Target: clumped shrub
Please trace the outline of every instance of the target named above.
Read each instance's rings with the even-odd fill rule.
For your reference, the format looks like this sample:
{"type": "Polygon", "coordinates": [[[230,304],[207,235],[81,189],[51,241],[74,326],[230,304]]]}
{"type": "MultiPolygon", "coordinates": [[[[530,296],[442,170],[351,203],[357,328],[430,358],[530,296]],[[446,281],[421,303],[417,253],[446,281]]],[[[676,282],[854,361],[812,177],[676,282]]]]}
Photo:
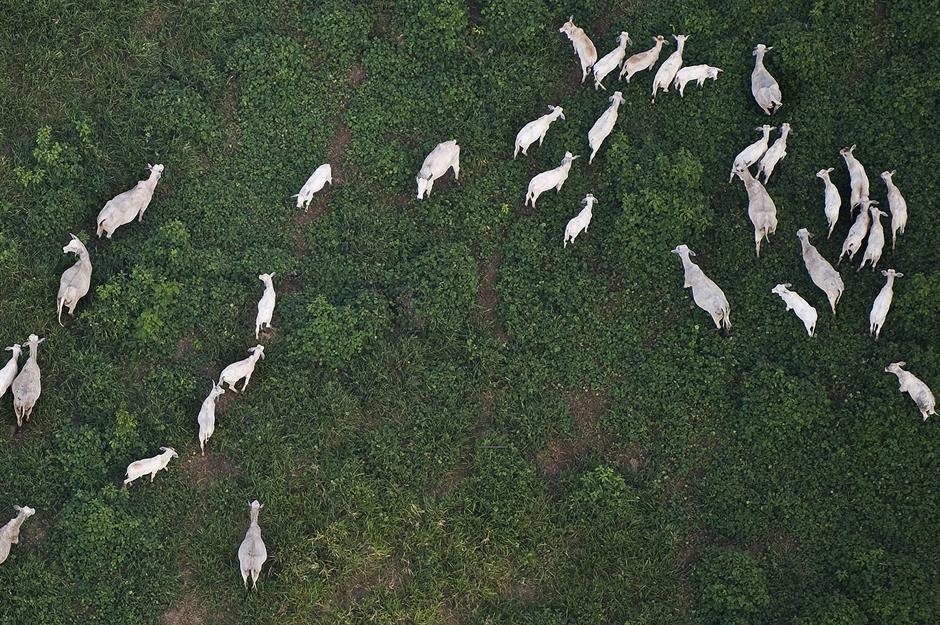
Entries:
{"type": "Polygon", "coordinates": [[[70,491],[89,490],[101,482],[103,477],[108,475],[109,469],[107,462],[109,457],[106,453],[105,442],[99,432],[89,425],[67,426],[56,433],[56,457],[57,472],[65,481],[64,487],[70,491]]]}
{"type": "Polygon", "coordinates": [[[413,286],[411,293],[413,313],[419,325],[444,334],[452,333],[462,326],[472,310],[477,287],[477,276],[475,262],[468,248],[461,244],[434,247],[416,260],[413,276],[410,282],[413,286]]]}
{"type": "Polygon", "coordinates": [[[34,162],[33,166],[17,166],[14,170],[21,185],[27,187],[45,182],[59,183],[75,179],[81,176],[83,170],[80,164],[81,158],[79,150],[67,143],[54,140],[52,127],[44,126],[38,129],[36,136],[36,144],[31,153],[34,162]]]}
{"type": "Polygon", "coordinates": [[[155,146],[163,146],[165,152],[169,143],[177,139],[199,142],[203,145],[211,145],[219,128],[216,120],[202,94],[189,85],[176,82],[166,82],[155,87],[152,94],[135,102],[143,119],[147,119],[146,111],[160,111],[160,118],[145,126],[145,131],[155,146]]]}
{"type": "Polygon", "coordinates": [[[624,519],[628,518],[632,509],[637,502],[637,498],[622,476],[609,466],[599,466],[579,476],[570,499],[570,508],[574,517],[591,523],[612,524],[621,525],[624,519]]]}
{"type": "Polygon", "coordinates": [[[855,547],[844,567],[837,572],[836,577],[843,580],[848,596],[858,603],[869,617],[870,622],[910,625],[931,622],[935,614],[937,585],[919,562],[903,554],[880,547],[867,548],[855,547]],[[925,596],[930,596],[932,601],[924,601],[925,596]]]}
{"type": "MultiPolygon", "coordinates": [[[[644,158],[653,148],[645,146],[634,158],[626,158],[622,175],[631,189],[622,195],[621,202],[622,212],[616,217],[612,242],[628,261],[647,255],[651,249],[662,254],[683,242],[694,248],[697,240],[711,226],[714,212],[703,191],[703,166],[691,151],[682,147],[673,154],[666,155],[656,150],[652,160],[644,158]]],[[[612,145],[611,153],[625,150],[612,145]]]]}
{"type": "Polygon", "coordinates": [[[731,548],[714,548],[705,554],[696,566],[695,573],[699,586],[699,591],[696,604],[706,623],[740,625],[763,622],[762,615],[771,603],[764,572],[755,559],[747,552],[731,548]]]}
{"type": "Polygon", "coordinates": [[[868,621],[863,613],[855,602],[841,594],[835,594],[817,599],[814,606],[804,615],[794,619],[794,625],[865,625],[868,621]]]}
{"type": "Polygon", "coordinates": [[[328,62],[350,63],[354,55],[358,54],[368,46],[373,17],[370,7],[336,0],[321,3],[313,10],[308,19],[310,26],[309,32],[319,47],[322,54],[328,62]]]}
{"type": "Polygon", "coordinates": [[[163,541],[156,532],[153,520],[130,513],[124,509],[123,497],[115,486],[108,486],[97,496],[79,494],[65,506],[51,532],[55,534],[62,566],[73,586],[61,589],[64,601],[72,602],[72,607],[85,623],[147,622],[155,604],[161,605],[172,577],[166,573],[173,564],[174,557],[170,557],[172,541],[163,541]]]}
{"type": "Polygon", "coordinates": [[[496,48],[528,48],[541,43],[540,39],[547,29],[545,25],[549,22],[547,9],[544,0],[489,0],[483,4],[481,11],[484,21],[484,30],[487,40],[492,42],[496,48]]]}
{"type": "Polygon", "coordinates": [[[180,281],[161,277],[148,269],[136,267],[130,273],[116,276],[109,282],[97,288],[96,295],[99,305],[84,316],[97,339],[103,342],[127,342],[135,340],[138,345],[153,348],[168,348],[171,340],[182,335],[191,321],[188,311],[196,304],[180,281]]]}
{"type": "Polygon", "coordinates": [[[371,292],[364,292],[348,305],[334,305],[321,295],[316,296],[306,307],[306,322],[292,333],[293,338],[288,349],[288,355],[296,360],[339,368],[346,366],[359,354],[369,342],[378,338],[388,326],[388,303],[382,296],[371,292]]]}
{"type": "Polygon", "coordinates": [[[420,59],[428,63],[444,60],[464,44],[463,36],[467,29],[468,23],[465,3],[454,0],[407,0],[397,4],[397,18],[404,32],[406,44],[410,52],[420,59]]]}

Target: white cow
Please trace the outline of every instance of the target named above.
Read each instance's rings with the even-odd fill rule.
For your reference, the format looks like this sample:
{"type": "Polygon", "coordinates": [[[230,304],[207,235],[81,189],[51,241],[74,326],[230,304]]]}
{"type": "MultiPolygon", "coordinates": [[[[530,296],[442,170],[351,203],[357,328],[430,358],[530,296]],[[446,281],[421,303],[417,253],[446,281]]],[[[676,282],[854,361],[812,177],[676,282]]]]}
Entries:
{"type": "Polygon", "coordinates": [[[770,133],[775,128],[766,124],[754,129],[762,132],[762,138],[744,148],[734,159],[729,177],[729,184],[738,171],[749,167],[758,161],[767,149],[770,133]]]}
{"type": "Polygon", "coordinates": [[[64,271],[61,277],[57,298],[57,309],[59,325],[63,325],[61,318],[63,307],[67,307],[70,316],[74,316],[74,311],[79,302],[89,291],[92,270],[92,266],[87,249],[75,235],[71,234],[71,241],[62,248],[64,253],[75,253],[78,257],[76,263],[64,271]]]}
{"type": "Polygon", "coordinates": [[[595,84],[595,91],[599,88],[606,90],[602,83],[605,77],[611,72],[621,66],[624,60],[627,45],[633,45],[628,33],[624,31],[619,34],[617,38],[618,45],[609,53],[593,64],[593,69],[595,84]]]}
{"type": "Polygon", "coordinates": [[[756,251],[758,258],[760,254],[761,241],[765,239],[769,240],[769,235],[775,233],[777,225],[777,212],[774,202],[762,184],[752,176],[748,168],[744,168],[736,172],[744,183],[748,194],[749,203],[748,208],[748,215],[753,226],[756,251]]]}
{"type": "Polygon", "coordinates": [[[827,238],[830,238],[833,231],[838,220],[841,203],[841,198],[837,188],[832,182],[829,174],[835,169],[831,167],[826,169],[822,169],[815,175],[823,181],[825,186],[824,191],[825,204],[824,211],[829,228],[827,238]]]}
{"type": "Polygon", "coordinates": [[[209,438],[213,435],[215,427],[215,417],[216,399],[226,391],[213,380],[212,389],[201,405],[197,420],[199,427],[199,440],[202,454],[204,455],[204,447],[209,438]]]}
{"type": "Polygon", "coordinates": [[[597,51],[595,46],[582,28],[576,26],[573,21],[573,16],[570,16],[568,21],[558,31],[564,33],[570,40],[578,56],[582,71],[582,84],[586,78],[589,70],[597,60],[597,51]]]}
{"type": "Polygon", "coordinates": [[[560,191],[568,176],[572,161],[579,157],[566,152],[561,163],[558,167],[540,173],[533,177],[530,181],[525,199],[525,206],[530,204],[534,208],[537,200],[541,193],[554,187],[556,191],[560,191]]]}
{"type": "Polygon", "coordinates": [[[624,99],[620,91],[615,91],[609,98],[611,104],[597,120],[588,133],[589,146],[591,147],[592,151],[589,158],[589,164],[592,162],[594,157],[604,141],[612,131],[618,117],[618,110],[624,99]]]}
{"type": "Polygon", "coordinates": [[[272,279],[275,273],[263,273],[257,277],[266,285],[263,294],[257,305],[256,326],[256,340],[257,340],[261,329],[270,328],[276,301],[276,294],[274,289],[272,279]]]}
{"type": "Polygon", "coordinates": [[[844,289],[844,284],[840,275],[809,241],[811,235],[806,228],[801,228],[796,233],[801,244],[803,261],[811,279],[815,285],[826,293],[833,313],[844,289]]]}
{"type": "Polygon", "coordinates": [[[619,79],[623,79],[626,73],[626,82],[629,83],[632,76],[638,72],[650,69],[656,62],[660,56],[663,45],[670,45],[662,35],[653,37],[654,47],[640,53],[634,54],[626,60],[620,72],[619,79]]]}
{"type": "Polygon", "coordinates": [[[764,66],[763,58],[766,52],[773,49],[762,44],[757,44],[752,54],[755,58],[755,65],[751,77],[751,85],[753,97],[765,113],[769,115],[777,111],[782,105],[782,94],[778,83],[764,66]]]}
{"type": "Polygon", "coordinates": [[[35,509],[25,506],[14,505],[13,507],[17,514],[16,516],[0,528],[0,565],[8,558],[12,544],[18,544],[20,530],[23,523],[26,519],[35,514],[35,509]]]}
{"type": "Polygon", "coordinates": [[[297,198],[296,208],[303,207],[305,211],[308,209],[314,194],[322,190],[328,182],[332,186],[332,170],[330,164],[322,164],[314,171],[301,188],[298,194],[291,196],[297,198]]]}
{"type": "Polygon", "coordinates": [[[17,428],[21,427],[24,421],[28,421],[36,403],[41,394],[41,372],[38,363],[38,345],[46,340],[34,334],[30,334],[27,341],[30,351],[28,359],[11,385],[15,415],[17,419],[17,428]]]}
{"type": "Polygon", "coordinates": [[[128,465],[126,473],[126,478],[122,484],[127,485],[140,477],[149,474],[151,483],[153,482],[156,475],[160,470],[165,470],[171,459],[179,457],[176,451],[169,447],[159,447],[162,453],[152,457],[136,461],[128,465]]]}
{"type": "Polygon", "coordinates": [[[880,218],[888,215],[881,211],[872,203],[869,208],[872,223],[869,232],[867,245],[859,271],[864,267],[866,263],[871,263],[872,270],[874,271],[881,257],[885,240],[884,230],[880,220],[880,218]]]}
{"type": "Polygon", "coordinates": [[[730,306],[723,292],[714,281],[707,277],[701,269],[688,258],[695,255],[685,244],[676,247],[672,252],[680,256],[684,271],[684,281],[683,288],[691,288],[694,302],[701,308],[709,313],[720,333],[727,335],[731,328],[730,315],[730,306]]]}
{"type": "Polygon", "coordinates": [[[253,585],[253,590],[257,590],[256,583],[267,557],[266,547],[262,539],[260,527],[258,522],[260,509],[264,507],[256,500],[249,504],[250,508],[250,524],[245,536],[238,550],[238,556],[241,574],[245,590],[247,590],[247,581],[250,574],[253,585]]]}
{"type": "Polygon", "coordinates": [[[537,139],[540,147],[544,140],[546,134],[551,124],[558,119],[565,119],[562,107],[549,105],[548,108],[550,112],[526,124],[518,133],[515,140],[515,149],[513,157],[515,159],[520,150],[527,157],[527,150],[537,139]]]}
{"type": "Polygon", "coordinates": [[[135,187],[116,196],[107,202],[99,213],[96,220],[97,228],[96,234],[100,238],[104,233],[109,240],[118,228],[132,222],[136,216],[140,222],[150,203],[156,186],[161,177],[164,170],[164,164],[148,165],[150,174],[147,180],[138,181],[135,187]]]}
{"type": "Polygon", "coordinates": [[[862,198],[869,198],[869,180],[866,172],[863,166],[853,153],[856,146],[854,143],[852,146],[841,149],[840,153],[843,157],[850,175],[851,194],[850,197],[850,208],[854,208],[862,202],[862,198]]]}
{"type": "Polygon", "coordinates": [[[870,323],[870,335],[874,335],[877,341],[885,321],[893,299],[893,290],[894,280],[904,276],[904,273],[896,272],[894,269],[882,270],[882,275],[886,277],[886,283],[879,293],[874,301],[869,317],[870,323]]]}
{"type": "Polygon", "coordinates": [[[417,199],[422,199],[430,195],[434,181],[444,175],[449,168],[453,170],[455,180],[459,180],[459,164],[460,148],[455,139],[439,143],[426,157],[416,177],[417,187],[417,199]]]}
{"type": "Polygon", "coordinates": [[[892,229],[892,249],[895,249],[897,233],[903,234],[906,224],[908,215],[906,201],[898,189],[894,184],[892,178],[896,171],[885,171],[880,175],[887,187],[889,208],[891,213],[892,219],[891,225],[892,229]]]}
{"type": "Polygon", "coordinates": [[[676,74],[673,84],[678,90],[681,97],[684,97],[684,89],[688,82],[695,81],[699,87],[703,86],[706,79],[712,79],[716,81],[719,73],[723,71],[723,69],[706,65],[696,65],[681,68],[676,74]]]}
{"type": "Polygon", "coordinates": [[[866,196],[862,201],[862,205],[858,215],[850,228],[843,245],[837,264],[838,265],[844,255],[848,255],[850,261],[854,260],[854,256],[860,248],[870,226],[871,216],[869,209],[871,205],[876,205],[877,201],[869,200],[866,196]]]}
{"type": "Polygon", "coordinates": [[[2,397],[12,384],[16,377],[18,372],[18,359],[22,350],[21,344],[16,343],[12,346],[6,347],[5,350],[12,352],[11,358],[0,371],[0,397],[2,397]]]}
{"type": "Polygon", "coordinates": [[[788,283],[782,283],[775,286],[771,292],[778,295],[785,303],[787,311],[793,310],[798,318],[802,321],[809,336],[814,336],[815,328],[818,316],[816,309],[812,306],[803,298],[795,292],[791,290],[792,284],[788,283]]]}
{"type": "Polygon", "coordinates": [[[933,394],[927,385],[918,378],[909,372],[902,369],[907,364],[903,361],[889,364],[884,371],[897,375],[900,386],[899,390],[903,393],[907,392],[914,401],[920,410],[924,421],[931,415],[935,414],[935,399],[933,394]]]}
{"type": "Polygon", "coordinates": [[[568,242],[573,242],[582,231],[586,232],[592,218],[592,213],[593,207],[597,202],[596,198],[589,192],[582,201],[584,208],[573,218],[568,222],[565,228],[563,243],[563,247],[566,247],[568,242]]]}
{"type": "Polygon", "coordinates": [[[221,386],[227,383],[232,391],[237,393],[236,385],[239,380],[244,379],[242,390],[244,392],[255,367],[256,363],[259,358],[264,359],[264,347],[259,344],[247,350],[251,355],[246,358],[229,365],[222,370],[218,384],[221,386]]]}
{"type": "Polygon", "coordinates": [[[672,35],[677,43],[677,48],[663,63],[657,71],[654,77],[652,89],[652,102],[655,103],[655,98],[658,90],[662,88],[664,92],[668,92],[669,86],[674,79],[682,64],[683,60],[682,56],[687,35],[672,35]]]}
{"type": "Polygon", "coordinates": [[[790,123],[782,123],[780,135],[774,143],[769,147],[760,161],[758,167],[758,179],[763,173],[765,185],[769,181],[769,177],[778,163],[785,158],[787,139],[791,131],[790,123]]]}

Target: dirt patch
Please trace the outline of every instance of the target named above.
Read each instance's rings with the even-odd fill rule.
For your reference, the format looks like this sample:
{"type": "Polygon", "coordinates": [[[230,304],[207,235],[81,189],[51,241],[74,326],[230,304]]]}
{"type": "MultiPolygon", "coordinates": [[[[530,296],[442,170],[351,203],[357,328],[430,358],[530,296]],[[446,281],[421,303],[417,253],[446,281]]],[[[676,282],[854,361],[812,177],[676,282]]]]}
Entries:
{"type": "Polygon", "coordinates": [[[697,559],[700,551],[700,544],[705,534],[700,530],[693,530],[688,533],[685,542],[679,551],[678,558],[679,563],[683,569],[689,567],[691,563],[697,559]]]}
{"type": "MultiPolygon", "coordinates": [[[[341,184],[354,175],[355,171],[346,164],[345,155],[352,136],[351,131],[342,116],[345,106],[334,115],[332,123],[333,131],[329,143],[329,162],[331,166],[331,182],[322,190],[313,196],[312,202],[304,212],[298,214],[295,220],[299,227],[299,231],[293,238],[296,258],[301,259],[309,252],[309,243],[306,236],[306,231],[310,225],[329,210],[329,201],[334,185],[341,184]]],[[[361,60],[355,59],[345,80],[349,90],[355,89],[367,76],[361,60]]]]}
{"type": "MultiPolygon", "coordinates": [[[[204,456],[196,452],[182,462],[183,479],[189,485],[195,487],[202,487],[220,477],[236,477],[241,474],[241,470],[221,454],[208,451],[204,456]]],[[[211,438],[208,444],[211,445],[211,438]]]]}
{"type": "Polygon", "coordinates": [[[457,612],[451,600],[446,600],[437,607],[437,617],[435,620],[436,625],[460,625],[462,621],[457,612]]]}
{"type": "Polygon", "coordinates": [[[480,400],[480,419],[479,424],[481,427],[486,425],[491,421],[495,411],[496,401],[496,389],[492,388],[487,388],[481,393],[480,400]]]}
{"type": "Polygon", "coordinates": [[[647,466],[649,460],[648,452],[643,446],[636,443],[632,443],[624,451],[619,454],[617,458],[618,464],[636,474],[647,466]]]}
{"type": "Polygon", "coordinates": [[[373,36],[378,37],[382,36],[389,32],[389,29],[392,16],[393,7],[390,3],[386,9],[381,12],[375,22],[372,33],[373,36]]]}
{"type": "Polygon", "coordinates": [[[590,450],[602,451],[609,445],[599,425],[599,420],[609,401],[609,394],[604,390],[581,389],[567,394],[566,399],[569,409],[574,417],[577,434],[571,438],[552,438],[546,446],[536,456],[536,462],[542,472],[552,478],[556,478],[564,471],[590,450]]]}
{"type": "Polygon", "coordinates": [[[536,600],[539,595],[539,590],[534,581],[523,579],[503,586],[500,590],[500,595],[509,599],[522,603],[530,603],[536,600]]]}
{"type": "MultiPolygon", "coordinates": [[[[497,397],[497,389],[489,387],[481,391],[480,398],[479,418],[471,434],[477,438],[481,437],[492,420],[495,413],[497,397]]],[[[438,484],[431,488],[428,492],[434,498],[442,498],[454,491],[457,487],[470,473],[470,466],[465,462],[460,462],[441,479],[438,484]]]]}
{"type": "Polygon", "coordinates": [[[468,28],[472,29],[477,26],[481,25],[483,21],[481,13],[481,9],[477,2],[468,2],[467,6],[468,28]]]}
{"type": "Polygon", "coordinates": [[[347,86],[354,88],[360,85],[366,77],[366,70],[360,59],[355,59],[347,76],[347,86]]]}
{"type": "Polygon", "coordinates": [[[302,288],[303,284],[293,275],[282,281],[277,291],[278,295],[284,295],[299,292],[302,288]]]}
{"type": "MultiPolygon", "coordinates": [[[[343,121],[339,120],[335,127],[335,131],[331,138],[329,145],[330,163],[341,163],[345,162],[345,154],[351,139],[351,131],[343,121]]],[[[333,173],[333,183],[336,184],[344,181],[344,174],[348,173],[344,166],[333,173]]]]}
{"type": "Polygon", "coordinates": [[[193,595],[187,595],[177,606],[164,613],[163,618],[163,622],[167,625],[200,625],[204,623],[206,618],[206,613],[193,595]]]}
{"type": "Polygon", "coordinates": [[[35,518],[40,515],[36,515],[26,520],[21,528],[20,539],[20,544],[25,547],[34,547],[41,543],[45,538],[47,534],[49,526],[49,521],[45,518],[35,518]]]}
{"type": "Polygon", "coordinates": [[[743,546],[750,552],[755,555],[761,555],[768,551],[779,553],[785,553],[794,551],[800,549],[800,541],[779,532],[769,534],[763,541],[749,543],[743,546]]]}
{"type": "Polygon", "coordinates": [[[193,353],[194,344],[196,339],[195,334],[191,333],[179,338],[177,342],[176,348],[172,357],[172,361],[180,361],[185,355],[193,353]]]}
{"type": "Polygon", "coordinates": [[[403,586],[407,581],[406,575],[399,569],[388,555],[373,552],[372,556],[367,558],[360,569],[339,582],[334,592],[319,605],[319,611],[324,614],[360,603],[374,592],[382,589],[394,590],[403,586]]]}
{"type": "Polygon", "coordinates": [[[884,21],[886,17],[887,11],[887,4],[882,0],[877,0],[874,4],[874,15],[877,21],[884,21]]]}
{"type": "Polygon", "coordinates": [[[225,126],[225,154],[231,157],[235,152],[238,144],[240,133],[240,129],[238,125],[235,121],[238,103],[237,83],[234,76],[230,76],[227,81],[224,89],[221,107],[222,118],[225,126]]]}
{"type": "MultiPolygon", "coordinates": [[[[14,413],[10,409],[9,416],[10,421],[8,429],[8,435],[9,443],[14,447],[19,447],[32,443],[36,440],[44,437],[46,433],[42,425],[38,422],[31,423],[28,419],[24,421],[22,427],[17,427],[14,413]]],[[[34,408],[34,416],[38,414],[34,408]]]]}
{"type": "Polygon", "coordinates": [[[686,491],[688,487],[688,481],[685,477],[681,476],[674,476],[670,481],[668,487],[668,492],[673,494],[677,494],[682,493],[686,491]]]}
{"type": "MultiPolygon", "coordinates": [[[[225,389],[225,393],[217,397],[216,402],[216,414],[218,415],[224,413],[233,402],[237,401],[237,399],[242,392],[241,387],[242,383],[237,384],[238,392],[233,391],[226,382],[223,386],[225,389]]],[[[215,379],[210,376],[211,379],[215,379]]]]}
{"type": "Polygon", "coordinates": [[[493,333],[500,342],[506,344],[509,340],[509,336],[503,327],[497,315],[498,301],[498,294],[496,288],[498,280],[498,272],[502,257],[502,250],[498,247],[486,261],[480,271],[480,280],[476,299],[483,319],[492,329],[493,333]]]}
{"type": "Polygon", "coordinates": [[[163,25],[169,15],[169,11],[165,8],[161,7],[153,10],[147,13],[140,22],[140,31],[148,35],[153,33],[163,25]]]}
{"type": "Polygon", "coordinates": [[[444,476],[437,485],[430,489],[429,494],[433,497],[438,499],[446,496],[455,490],[460,483],[469,475],[469,467],[465,464],[460,464],[446,474],[444,476]]]}
{"type": "Polygon", "coordinates": [[[536,456],[536,462],[542,472],[551,478],[556,478],[565,470],[576,462],[591,446],[588,442],[578,439],[561,439],[553,438],[536,456]]]}
{"type": "Polygon", "coordinates": [[[577,391],[570,392],[566,397],[566,402],[575,419],[577,427],[586,435],[599,435],[599,420],[609,402],[609,395],[606,390],[581,389],[577,391]]]}

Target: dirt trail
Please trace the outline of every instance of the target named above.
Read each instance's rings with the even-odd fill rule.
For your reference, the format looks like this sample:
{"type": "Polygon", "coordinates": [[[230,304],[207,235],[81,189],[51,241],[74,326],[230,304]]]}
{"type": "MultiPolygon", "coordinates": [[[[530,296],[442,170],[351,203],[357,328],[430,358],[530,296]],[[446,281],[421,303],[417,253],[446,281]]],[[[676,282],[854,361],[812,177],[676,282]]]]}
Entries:
{"type": "Polygon", "coordinates": [[[480,273],[480,280],[476,299],[483,319],[492,330],[497,339],[504,344],[508,343],[510,338],[503,326],[497,314],[498,304],[498,294],[496,288],[498,280],[498,271],[503,256],[501,248],[497,247],[484,264],[480,273]]]}
{"type": "MultiPolygon", "coordinates": [[[[307,255],[309,248],[306,233],[309,226],[329,210],[329,203],[333,187],[344,182],[355,171],[346,163],[345,156],[352,134],[343,117],[346,108],[345,104],[337,110],[333,117],[332,124],[333,131],[329,144],[329,162],[332,168],[332,182],[316,195],[306,211],[298,213],[294,220],[300,227],[294,238],[295,254],[296,258],[301,259],[307,255]]],[[[355,59],[346,78],[346,86],[351,91],[361,84],[367,75],[360,59],[355,59]]]]}

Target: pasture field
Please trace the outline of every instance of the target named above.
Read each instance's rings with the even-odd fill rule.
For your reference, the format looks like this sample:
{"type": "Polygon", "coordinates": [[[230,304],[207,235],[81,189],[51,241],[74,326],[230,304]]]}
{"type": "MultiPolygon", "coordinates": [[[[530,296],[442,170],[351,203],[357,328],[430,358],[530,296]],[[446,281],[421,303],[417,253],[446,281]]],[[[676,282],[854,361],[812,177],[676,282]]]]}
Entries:
{"type": "Polygon", "coordinates": [[[0,408],[0,524],[18,503],[37,508],[0,571],[0,624],[382,624],[687,625],[916,625],[940,623],[940,431],[934,418],[925,422],[884,366],[899,360],[940,393],[940,155],[940,13],[928,0],[661,1],[445,0],[364,1],[5,0],[0,11],[0,338],[4,347],[39,334],[43,391],[31,419],[17,432],[9,393],[0,408]],[[910,208],[907,230],[878,266],[903,272],[880,341],[868,337],[868,311],[884,280],[879,272],[841,263],[846,288],[835,317],[806,274],[794,232],[807,226],[822,254],[834,263],[850,223],[846,209],[828,241],[818,170],[828,166],[845,200],[849,179],[838,149],[853,144],[871,179],[872,197],[888,207],[880,172],[892,169],[910,208]],[[658,35],[686,34],[685,63],[722,67],[719,80],[650,99],[651,71],[599,91],[584,83],[570,42],[557,30],[571,14],[605,55],[625,29],[640,52],[658,35]],[[792,124],[787,154],[766,186],[778,208],[778,230],[756,259],[744,186],[726,181],[734,154],[758,137],[755,126],[792,124]],[[273,272],[279,299],[265,349],[246,392],[219,398],[216,432],[200,456],[195,415],[222,367],[248,355],[263,272],[273,272]],[[95,239],[95,216],[106,201],[145,177],[148,162],[166,165],[147,215],[107,239],[95,239]],[[682,285],[679,243],[724,290],[732,305],[732,338],[722,338],[682,285]],[[71,231],[87,243],[94,268],[91,291],[62,328],[54,317],[59,275],[75,261],[61,252],[71,231]],[[236,556],[253,498],[265,504],[259,519],[269,555],[255,593],[243,591],[236,556]],[[428,200],[415,200],[415,173],[436,143],[454,138],[461,146],[460,180],[445,175],[428,200]],[[749,93],[756,43],[774,46],[765,62],[782,87],[784,107],[767,119],[749,93]],[[522,208],[529,178],[558,164],[566,149],[580,155],[563,189],[522,208]],[[515,133],[553,103],[566,111],[527,158],[511,159],[515,133]],[[616,88],[626,97],[616,126],[590,167],[586,134],[616,88]],[[770,288],[786,281],[820,311],[813,339],[770,288]],[[180,452],[164,473],[121,487],[128,462],[155,454],[161,445],[180,452]],[[304,213],[290,196],[324,162],[333,164],[333,181],[304,213]],[[589,230],[563,250],[562,231],[588,191],[599,198],[589,230]]]}

